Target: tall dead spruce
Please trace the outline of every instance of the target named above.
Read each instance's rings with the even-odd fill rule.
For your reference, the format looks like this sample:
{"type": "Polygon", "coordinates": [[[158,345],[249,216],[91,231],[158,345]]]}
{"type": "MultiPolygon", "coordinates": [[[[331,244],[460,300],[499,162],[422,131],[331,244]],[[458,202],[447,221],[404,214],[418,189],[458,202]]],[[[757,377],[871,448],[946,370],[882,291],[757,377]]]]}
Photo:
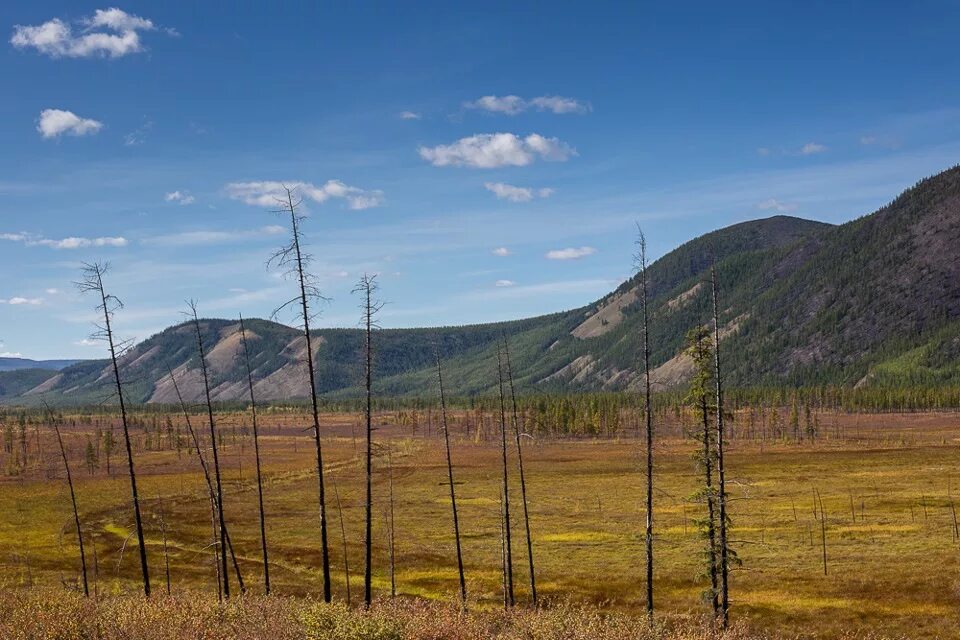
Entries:
{"type": "Polygon", "coordinates": [[[372,409],[373,331],[379,328],[375,315],[382,309],[383,303],[373,299],[378,287],[375,275],[364,274],[352,292],[363,295],[361,323],[365,333],[364,350],[365,409],[366,444],[365,459],[366,487],[365,518],[365,536],[364,541],[365,555],[364,578],[364,604],[368,609],[372,601],[372,430],[372,409]]]}
{"type": "Polygon", "coordinates": [[[534,607],[538,605],[533,549],[530,524],[524,467],[523,462],[521,439],[522,434],[521,415],[518,409],[508,341],[504,336],[503,341],[503,349],[511,399],[512,409],[512,423],[515,439],[524,521],[528,560],[528,564],[531,593],[531,600],[534,607]]]}
{"type": "Polygon", "coordinates": [[[319,500],[319,511],[324,601],[331,602],[331,583],[322,449],[321,443],[319,410],[316,386],[313,346],[310,330],[311,313],[310,304],[324,300],[309,269],[311,256],[303,251],[303,239],[301,225],[305,218],[297,211],[302,199],[295,199],[292,189],[284,187],[285,199],[279,200],[280,208],[275,212],[289,217],[291,228],[291,239],[289,243],[275,252],[268,261],[268,265],[272,265],[284,270],[285,274],[296,281],[299,294],[278,307],[272,314],[274,318],[286,308],[295,308],[295,317],[301,321],[306,351],[305,364],[307,368],[312,411],[312,418],[315,443],[319,500]]]}
{"type": "Polygon", "coordinates": [[[261,463],[259,444],[258,421],[256,401],[254,392],[253,377],[247,338],[242,314],[239,319],[241,340],[243,348],[245,367],[247,376],[248,388],[251,406],[251,413],[257,481],[259,518],[265,595],[270,595],[270,586],[268,552],[266,534],[261,463]]]}
{"type": "Polygon", "coordinates": [[[190,300],[188,303],[196,335],[199,358],[202,375],[210,435],[215,485],[215,499],[217,511],[219,531],[219,541],[221,556],[221,572],[223,579],[222,589],[224,598],[230,598],[230,587],[227,564],[227,553],[226,530],[222,483],[219,462],[217,432],[210,393],[209,380],[201,329],[195,302],[190,300]]]}
{"type": "Polygon", "coordinates": [[[645,503],[646,511],[645,534],[646,566],[646,610],[648,617],[652,619],[654,611],[654,601],[653,578],[654,573],[653,532],[653,416],[651,402],[650,349],[646,244],[644,233],[637,225],[637,243],[638,252],[635,257],[636,267],[640,275],[643,342],[644,396],[646,475],[646,490],[645,503]]]}
{"type": "Polygon", "coordinates": [[[444,434],[449,489],[455,538],[459,581],[461,605],[466,606],[467,595],[460,536],[459,521],[456,500],[456,496],[452,462],[449,429],[444,390],[441,363],[438,349],[436,353],[436,361],[441,413],[442,426],[444,434]]]}
{"type": "Polygon", "coordinates": [[[125,344],[116,342],[112,327],[112,317],[116,311],[123,308],[122,302],[115,296],[106,292],[102,278],[108,270],[108,265],[103,263],[85,263],[82,272],[82,279],[75,284],[82,293],[94,293],[100,300],[95,309],[103,314],[104,325],[96,325],[97,331],[93,334],[93,338],[105,341],[108,345],[111,360],[111,364],[120,410],[126,450],[140,560],[144,595],[150,596],[150,587],[149,572],[137,484],[127,414],[118,362],[118,353],[124,350],[125,344]]]}
{"type": "Polygon", "coordinates": [[[723,629],[729,626],[729,591],[728,587],[730,554],[728,543],[727,495],[725,489],[725,470],[724,449],[725,431],[721,360],[720,355],[720,336],[717,273],[715,266],[711,268],[711,283],[714,330],[714,352],[716,395],[716,432],[715,437],[717,476],[717,489],[716,493],[720,579],[720,622],[723,629]]]}

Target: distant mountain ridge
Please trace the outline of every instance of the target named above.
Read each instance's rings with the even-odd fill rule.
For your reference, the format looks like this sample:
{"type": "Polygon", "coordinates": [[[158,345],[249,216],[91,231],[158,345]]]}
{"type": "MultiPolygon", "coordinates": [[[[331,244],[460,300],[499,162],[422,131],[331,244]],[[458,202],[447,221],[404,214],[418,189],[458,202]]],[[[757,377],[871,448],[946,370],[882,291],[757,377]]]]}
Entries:
{"type": "Polygon", "coordinates": [[[74,359],[40,360],[35,360],[17,357],[0,357],[0,372],[11,371],[26,369],[35,369],[60,370],[81,361],[74,359]]]}
{"type": "MultiPolygon", "coordinates": [[[[682,354],[685,332],[699,323],[709,324],[709,288],[703,284],[715,262],[720,281],[721,331],[729,385],[814,385],[960,384],[960,166],[919,182],[877,212],[839,226],[782,216],[737,224],[691,240],[653,263],[649,270],[653,379],[659,389],[685,384],[691,364],[682,354]]],[[[574,310],[510,322],[430,329],[383,330],[377,333],[376,391],[381,395],[432,396],[435,392],[434,344],[439,349],[451,393],[466,395],[490,393],[496,382],[496,342],[503,334],[510,338],[514,373],[521,391],[620,390],[636,388],[641,339],[636,276],[597,302],[574,310]]],[[[202,391],[192,327],[180,324],[143,341],[122,359],[131,402],[170,402],[174,399],[166,370],[172,369],[188,400],[199,401],[202,391]]],[[[303,367],[303,340],[295,329],[263,320],[249,320],[247,324],[257,396],[267,401],[300,398],[308,394],[303,367]]],[[[109,393],[109,372],[104,361],[87,361],[53,372],[29,387],[18,372],[0,375],[0,401],[76,403],[99,401],[109,393]]],[[[332,398],[359,393],[362,335],[358,329],[317,329],[317,392],[332,398]]],[[[243,400],[246,392],[236,320],[206,319],[201,322],[216,400],[243,400]]]]}

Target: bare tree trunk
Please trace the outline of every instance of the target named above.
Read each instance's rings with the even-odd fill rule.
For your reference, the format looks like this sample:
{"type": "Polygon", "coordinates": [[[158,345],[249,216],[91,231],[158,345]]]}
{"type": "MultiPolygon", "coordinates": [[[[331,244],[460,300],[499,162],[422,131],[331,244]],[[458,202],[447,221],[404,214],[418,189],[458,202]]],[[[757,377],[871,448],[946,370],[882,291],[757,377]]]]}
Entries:
{"type": "Polygon", "coordinates": [[[149,597],[150,591],[149,571],[137,485],[127,415],[119,369],[117,349],[111,324],[112,313],[116,310],[122,308],[122,302],[114,296],[106,293],[102,279],[107,267],[101,263],[84,264],[83,279],[77,284],[81,292],[96,292],[100,298],[100,304],[96,309],[103,312],[104,322],[97,335],[108,343],[113,373],[121,414],[121,422],[123,427],[136,529],[138,543],[144,594],[149,597]]]}
{"type": "Polygon", "coordinates": [[[637,230],[638,234],[638,252],[636,259],[641,279],[641,291],[643,334],[644,398],[646,452],[646,497],[645,501],[646,513],[645,536],[646,564],[646,611],[648,618],[652,619],[654,612],[654,591],[653,587],[654,569],[653,536],[653,427],[651,399],[650,362],[650,351],[646,243],[644,235],[638,224],[637,230]]]}
{"type": "Polygon", "coordinates": [[[262,478],[256,403],[253,385],[253,381],[250,357],[243,319],[241,314],[240,319],[240,330],[243,347],[251,407],[252,425],[254,445],[258,494],[258,501],[260,532],[262,552],[265,595],[270,595],[269,563],[266,533],[262,478]]]}
{"type": "Polygon", "coordinates": [[[365,607],[369,608],[372,601],[372,434],[372,369],[373,361],[372,338],[373,331],[377,326],[374,317],[383,305],[373,300],[373,295],[377,289],[376,276],[365,274],[353,291],[361,293],[364,297],[362,319],[365,335],[364,355],[365,371],[365,415],[366,437],[365,466],[366,475],[365,532],[364,598],[365,607]]]}
{"type": "Polygon", "coordinates": [[[535,568],[526,489],[525,474],[522,455],[520,418],[517,403],[509,347],[506,337],[503,337],[503,343],[512,407],[512,420],[514,432],[518,463],[527,549],[532,603],[535,609],[538,605],[538,601],[536,585],[535,568]]]}
{"type": "Polygon", "coordinates": [[[512,558],[511,528],[509,506],[508,467],[507,456],[505,407],[503,374],[502,351],[498,344],[497,353],[498,381],[500,414],[502,466],[503,518],[505,549],[506,603],[508,607],[512,607],[515,601],[514,592],[512,558]]]}
{"type": "Polygon", "coordinates": [[[195,304],[192,300],[188,303],[190,307],[197,339],[199,357],[203,380],[211,443],[215,484],[215,500],[218,514],[219,534],[221,553],[221,572],[223,576],[223,594],[225,598],[230,599],[230,586],[228,574],[226,551],[227,547],[225,517],[223,505],[223,494],[218,452],[217,433],[210,394],[207,370],[201,330],[195,304]]]}
{"type": "Polygon", "coordinates": [[[66,476],[70,493],[75,524],[77,532],[81,565],[83,587],[85,596],[89,598],[89,592],[86,562],[81,524],[79,516],[77,503],[69,465],[65,449],[59,428],[55,422],[53,425],[56,433],[65,468],[66,476]]]}
{"type": "Polygon", "coordinates": [[[436,359],[442,423],[444,433],[448,478],[456,546],[460,593],[461,605],[466,607],[467,595],[461,545],[458,514],[456,502],[455,486],[453,472],[448,422],[441,366],[438,349],[436,359]]]}
{"type": "Polygon", "coordinates": [[[310,258],[302,252],[300,224],[303,219],[297,212],[298,202],[294,203],[292,190],[285,188],[286,199],[281,202],[283,215],[290,215],[291,227],[291,243],[274,254],[271,260],[280,266],[289,268],[289,273],[296,278],[299,288],[299,295],[278,308],[274,314],[291,304],[297,305],[302,319],[306,350],[306,363],[308,374],[317,465],[318,490],[324,601],[331,602],[331,583],[324,478],[318,398],[317,398],[313,348],[310,326],[309,300],[321,297],[306,269],[310,258]]]}
{"type": "Polygon", "coordinates": [[[720,340],[718,290],[716,268],[711,267],[711,281],[714,328],[714,353],[716,393],[716,411],[717,415],[715,439],[717,472],[718,537],[720,560],[720,583],[721,625],[725,630],[729,625],[729,555],[726,506],[724,444],[725,437],[722,374],[720,352],[720,340]]]}

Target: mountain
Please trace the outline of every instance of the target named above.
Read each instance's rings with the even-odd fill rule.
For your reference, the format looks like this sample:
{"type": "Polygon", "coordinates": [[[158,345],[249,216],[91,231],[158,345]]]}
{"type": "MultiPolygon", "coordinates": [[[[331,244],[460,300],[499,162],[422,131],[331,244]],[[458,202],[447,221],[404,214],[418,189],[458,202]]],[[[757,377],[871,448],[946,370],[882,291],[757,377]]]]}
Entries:
{"type": "MultiPolygon", "coordinates": [[[[729,385],[800,385],[830,383],[850,385],[960,384],[960,166],[918,183],[876,212],[839,226],[782,216],[738,224],[695,238],[653,263],[648,270],[654,383],[661,388],[684,384],[691,368],[682,352],[685,333],[698,323],[709,324],[709,265],[716,264],[720,288],[720,324],[729,385]]],[[[377,333],[377,393],[393,395],[433,395],[435,383],[434,342],[440,351],[450,392],[465,395],[492,392],[496,379],[496,342],[502,334],[510,337],[514,373],[520,390],[618,390],[635,388],[641,341],[636,276],[599,301],[579,309],[512,322],[431,329],[384,330],[377,333]]],[[[166,371],[173,370],[188,400],[201,400],[202,390],[192,326],[180,324],[141,342],[121,362],[129,400],[140,402],[172,402],[175,398],[166,371]]],[[[303,369],[304,341],[293,328],[262,320],[247,321],[257,397],[269,401],[305,396],[303,369]]],[[[0,401],[85,403],[99,401],[109,393],[111,374],[104,361],[86,361],[46,375],[33,386],[0,378],[0,401]]],[[[359,393],[362,335],[357,329],[323,329],[316,332],[318,391],[331,399],[359,393]]],[[[207,318],[201,322],[215,400],[242,400],[246,393],[237,321],[207,318]]]]}
{"type": "Polygon", "coordinates": [[[0,372],[12,371],[26,369],[33,369],[60,370],[81,361],[75,359],[71,360],[40,360],[40,361],[22,358],[10,357],[0,357],[0,372]]]}

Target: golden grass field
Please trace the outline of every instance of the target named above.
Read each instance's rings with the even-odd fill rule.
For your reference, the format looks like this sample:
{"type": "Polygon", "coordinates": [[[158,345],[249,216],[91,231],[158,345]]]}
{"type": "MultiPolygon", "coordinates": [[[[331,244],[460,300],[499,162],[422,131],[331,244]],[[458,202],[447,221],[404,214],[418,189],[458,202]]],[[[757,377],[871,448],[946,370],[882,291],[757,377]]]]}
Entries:
{"type": "MultiPolygon", "coordinates": [[[[828,638],[850,631],[908,637],[955,637],[960,625],[960,548],[951,504],[960,490],[960,413],[922,414],[824,415],[822,434],[815,444],[731,440],[727,462],[733,542],[742,563],[731,575],[732,620],[758,632],[828,638]],[[813,490],[821,493],[826,514],[827,576],[823,570],[821,530],[813,511],[813,490]]],[[[539,591],[545,602],[596,605],[621,613],[642,612],[643,590],[641,443],[633,437],[614,440],[523,440],[539,591]]],[[[377,416],[374,586],[382,597],[388,590],[386,446],[391,450],[396,511],[396,576],[399,595],[449,601],[457,593],[456,570],[442,438],[390,413],[377,416]]],[[[39,433],[42,461],[30,426],[31,463],[23,473],[0,478],[0,586],[8,591],[25,587],[78,590],[79,561],[68,492],[52,433],[39,433]]],[[[264,414],[261,437],[272,586],[276,595],[319,595],[321,590],[319,529],[313,443],[302,415],[264,414]]],[[[216,590],[210,546],[210,511],[199,463],[185,443],[183,450],[135,452],[147,529],[153,590],[164,591],[160,503],[166,516],[173,593],[216,590]]],[[[656,451],[656,607],[665,614],[696,617],[703,614],[700,541],[694,523],[703,507],[689,499],[698,480],[692,454],[696,446],[676,425],[666,428],[656,451]]],[[[124,457],[115,452],[110,477],[102,467],[90,475],[84,464],[84,445],[92,425],[64,426],[85,534],[91,582],[102,595],[137,591],[139,574],[124,457]]],[[[455,432],[452,441],[469,595],[475,607],[497,607],[501,601],[498,442],[455,432]]],[[[345,599],[342,544],[333,493],[334,482],[342,500],[354,602],[362,599],[363,444],[355,415],[324,415],[324,445],[335,599],[345,599]]],[[[225,512],[250,593],[262,590],[252,442],[230,436],[241,415],[219,415],[224,434],[225,512]]],[[[511,466],[517,601],[527,603],[527,564],[516,470],[511,466]]]]}

